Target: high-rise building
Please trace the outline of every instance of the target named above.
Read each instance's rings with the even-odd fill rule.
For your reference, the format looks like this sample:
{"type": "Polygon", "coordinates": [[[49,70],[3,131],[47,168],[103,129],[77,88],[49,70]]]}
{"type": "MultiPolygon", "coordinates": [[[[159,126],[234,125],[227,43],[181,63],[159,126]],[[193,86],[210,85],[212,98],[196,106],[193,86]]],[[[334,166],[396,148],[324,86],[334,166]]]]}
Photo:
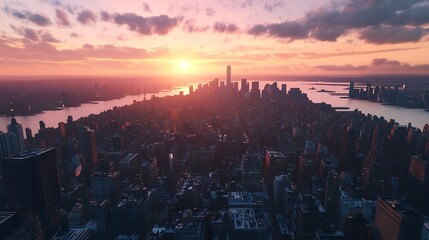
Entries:
{"type": "Polygon", "coordinates": [[[325,200],[324,204],[326,212],[331,216],[336,217],[338,213],[340,191],[339,186],[340,188],[340,177],[338,173],[334,170],[331,170],[328,174],[326,183],[325,200]]]}
{"type": "Polygon", "coordinates": [[[0,236],[2,240],[42,240],[43,236],[41,224],[39,219],[31,210],[26,210],[20,213],[16,212],[0,212],[0,236]]]}
{"type": "Polygon", "coordinates": [[[17,136],[19,148],[19,151],[24,151],[25,149],[25,144],[24,139],[23,128],[21,124],[17,123],[16,119],[14,118],[11,119],[11,125],[10,123],[7,127],[9,133],[15,133],[17,136]]]}
{"type": "Polygon", "coordinates": [[[39,149],[29,149],[3,161],[2,164],[7,196],[9,205],[12,209],[17,208],[28,208],[38,215],[41,222],[45,238],[48,239],[54,235],[60,228],[61,192],[57,164],[60,154],[54,149],[49,149],[45,150],[39,149]]]}
{"type": "Polygon", "coordinates": [[[283,207],[284,197],[286,191],[285,189],[290,183],[289,176],[284,174],[285,175],[281,175],[275,176],[275,177],[273,181],[273,193],[275,209],[280,212],[284,209],[281,208],[283,207]]]}
{"type": "Polygon", "coordinates": [[[120,176],[119,172],[113,172],[109,173],[96,173],[92,174],[91,179],[92,194],[95,200],[102,200],[106,198],[110,199],[114,202],[119,195],[120,193],[120,176]]]}
{"type": "Polygon", "coordinates": [[[97,162],[97,158],[96,143],[95,132],[88,127],[86,126],[81,126],[79,127],[78,136],[78,144],[79,150],[83,157],[84,163],[84,167],[89,168],[93,167],[97,162]]]}
{"type": "Polygon", "coordinates": [[[429,200],[429,161],[421,158],[417,156],[412,156],[410,162],[408,174],[407,191],[407,200],[415,207],[419,210],[426,214],[429,214],[429,208],[428,204],[429,200]]]}
{"type": "Polygon", "coordinates": [[[354,83],[352,80],[349,84],[349,98],[353,98],[355,97],[354,92],[354,83]]]}
{"type": "Polygon", "coordinates": [[[241,79],[241,87],[240,91],[243,93],[245,93],[249,92],[247,81],[247,79],[241,79]]]}
{"type": "Polygon", "coordinates": [[[231,66],[229,65],[227,66],[226,77],[226,83],[227,87],[230,87],[228,88],[232,87],[231,80],[231,66]]]}
{"type": "Polygon", "coordinates": [[[27,141],[31,141],[33,138],[32,130],[31,129],[27,127],[26,129],[25,127],[26,137],[27,141]]]}
{"type": "Polygon", "coordinates": [[[242,185],[243,191],[254,191],[258,190],[261,186],[261,182],[263,178],[263,160],[256,154],[243,154],[242,157],[242,185]]]}
{"type": "Polygon", "coordinates": [[[42,121],[39,121],[39,126],[41,131],[42,130],[46,129],[46,125],[45,125],[44,121],[40,120],[42,121]]]}
{"type": "Polygon", "coordinates": [[[19,147],[18,139],[16,134],[14,133],[4,133],[0,132],[0,159],[6,158],[11,156],[20,152],[19,147]]]}
{"type": "Polygon", "coordinates": [[[374,221],[376,230],[379,235],[381,240],[406,240],[420,240],[423,223],[423,216],[418,212],[411,208],[407,206],[402,204],[395,199],[379,197],[375,213],[375,217],[374,221]]]}
{"type": "Polygon", "coordinates": [[[281,90],[282,94],[287,94],[287,84],[282,84],[281,86],[281,90]]]}

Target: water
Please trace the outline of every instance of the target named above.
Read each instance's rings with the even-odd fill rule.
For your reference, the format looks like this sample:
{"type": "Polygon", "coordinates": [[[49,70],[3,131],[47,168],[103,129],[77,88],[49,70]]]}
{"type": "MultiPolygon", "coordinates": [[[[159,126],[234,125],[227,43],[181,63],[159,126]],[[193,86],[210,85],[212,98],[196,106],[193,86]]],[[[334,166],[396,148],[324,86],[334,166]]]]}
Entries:
{"type": "MultiPolygon", "coordinates": [[[[421,109],[410,109],[393,106],[382,105],[378,103],[362,100],[353,100],[334,95],[327,92],[318,92],[318,90],[324,89],[327,91],[334,91],[337,93],[347,93],[348,83],[333,82],[313,82],[291,81],[289,82],[278,82],[278,87],[283,83],[287,83],[287,89],[294,88],[299,88],[308,95],[309,99],[316,103],[324,102],[330,104],[334,107],[347,107],[351,110],[358,109],[364,113],[373,115],[382,116],[386,119],[395,119],[399,124],[404,125],[410,122],[416,127],[421,128],[427,123],[429,123],[429,113],[421,109]],[[316,90],[310,90],[313,86],[316,90]]],[[[69,115],[76,119],[87,116],[91,114],[97,114],[110,109],[116,106],[119,107],[131,104],[135,101],[142,101],[144,98],[144,94],[128,96],[118,99],[106,101],[95,101],[96,104],[90,103],[83,104],[78,107],[71,107],[56,111],[47,111],[31,116],[16,116],[17,121],[23,125],[23,128],[29,127],[33,132],[37,132],[39,128],[39,121],[43,120],[47,127],[57,127],[59,122],[65,122],[69,115]]],[[[177,95],[182,91],[188,95],[188,86],[180,86],[170,90],[160,91],[159,93],[146,95],[147,99],[154,95],[159,97],[177,95]]],[[[10,117],[0,117],[0,131],[6,131],[6,127],[10,122],[10,117]]],[[[260,81],[260,88],[262,89],[266,83],[272,83],[272,81],[260,81]]],[[[197,84],[192,84],[195,90],[197,84]]]]}
{"type": "MultiPolygon", "coordinates": [[[[22,124],[23,128],[28,128],[32,129],[33,134],[39,130],[39,121],[42,119],[47,127],[58,127],[58,122],[66,122],[68,116],[72,116],[74,120],[93,114],[97,114],[115,107],[119,107],[132,104],[135,101],[140,101],[144,100],[144,93],[139,95],[131,95],[123,97],[123,98],[106,101],[96,101],[92,103],[85,103],[77,107],[71,107],[53,111],[44,111],[38,114],[30,116],[17,116],[15,117],[18,123],[22,124]]],[[[189,90],[188,86],[181,86],[168,90],[163,90],[155,94],[146,94],[146,99],[150,99],[152,95],[160,97],[178,95],[182,90],[184,94],[188,94],[189,90]]],[[[7,125],[10,124],[10,117],[1,116],[0,119],[0,131],[7,132],[7,125]]]]}
{"type": "MultiPolygon", "coordinates": [[[[429,122],[429,113],[422,109],[412,109],[389,105],[383,105],[379,103],[362,100],[343,98],[343,96],[332,95],[328,92],[317,92],[322,89],[329,91],[334,91],[338,93],[348,94],[348,83],[342,82],[285,82],[287,85],[287,89],[293,88],[299,88],[308,95],[309,99],[316,103],[324,102],[333,106],[334,107],[346,107],[351,108],[348,110],[353,110],[357,109],[365,114],[377,115],[379,117],[383,116],[387,120],[393,119],[401,125],[405,125],[412,122],[412,126],[422,129],[425,124],[429,122]],[[316,90],[310,90],[313,86],[316,90]]],[[[264,85],[271,82],[268,81],[264,82],[260,82],[260,86],[262,89],[264,85]]],[[[278,82],[279,87],[284,82],[278,82]]]]}

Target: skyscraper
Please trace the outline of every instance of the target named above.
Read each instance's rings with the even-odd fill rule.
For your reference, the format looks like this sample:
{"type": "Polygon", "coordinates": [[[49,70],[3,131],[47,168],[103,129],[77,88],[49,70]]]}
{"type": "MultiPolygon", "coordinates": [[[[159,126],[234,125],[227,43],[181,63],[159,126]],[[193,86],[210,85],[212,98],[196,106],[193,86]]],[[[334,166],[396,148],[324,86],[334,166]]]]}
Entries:
{"type": "Polygon", "coordinates": [[[340,183],[340,176],[335,170],[331,170],[328,174],[326,183],[325,198],[325,209],[327,213],[328,214],[333,217],[337,216],[338,212],[339,203],[340,189],[339,191],[340,183]]]}
{"type": "Polygon", "coordinates": [[[349,84],[349,98],[354,98],[354,83],[352,80],[349,84]]]}
{"type": "Polygon", "coordinates": [[[20,152],[19,147],[17,136],[15,133],[4,133],[0,132],[0,159],[2,159],[8,157],[9,157],[20,152]]]}
{"type": "Polygon", "coordinates": [[[227,66],[226,79],[226,83],[227,87],[231,87],[232,86],[231,83],[231,66],[229,65],[227,66]]]}
{"type": "Polygon", "coordinates": [[[79,127],[78,136],[78,148],[84,159],[84,167],[89,167],[89,168],[93,166],[97,163],[97,158],[96,143],[95,132],[88,127],[86,126],[81,126],[79,127]]]}
{"type": "Polygon", "coordinates": [[[10,123],[7,127],[9,133],[14,133],[16,134],[18,139],[19,151],[21,151],[25,150],[24,136],[23,131],[22,125],[18,123],[17,122],[15,118],[12,118],[11,121],[11,125],[10,123]]]}
{"type": "Polygon", "coordinates": [[[7,159],[3,160],[2,164],[8,203],[11,208],[28,208],[38,215],[42,224],[42,228],[46,239],[50,239],[60,228],[61,193],[57,165],[57,159],[61,155],[53,149],[29,149],[19,154],[7,159]]]}
{"type": "Polygon", "coordinates": [[[429,198],[429,176],[428,178],[429,170],[429,161],[418,156],[412,156],[410,160],[409,173],[408,171],[407,194],[407,199],[412,205],[425,214],[429,214],[429,208],[428,204],[429,198]]]}
{"type": "Polygon", "coordinates": [[[377,203],[374,221],[376,229],[379,235],[382,240],[394,239],[399,240],[405,239],[409,240],[413,239],[416,240],[420,239],[423,223],[423,216],[418,212],[406,205],[402,204],[395,199],[391,198],[383,197],[379,197],[377,203]]]}

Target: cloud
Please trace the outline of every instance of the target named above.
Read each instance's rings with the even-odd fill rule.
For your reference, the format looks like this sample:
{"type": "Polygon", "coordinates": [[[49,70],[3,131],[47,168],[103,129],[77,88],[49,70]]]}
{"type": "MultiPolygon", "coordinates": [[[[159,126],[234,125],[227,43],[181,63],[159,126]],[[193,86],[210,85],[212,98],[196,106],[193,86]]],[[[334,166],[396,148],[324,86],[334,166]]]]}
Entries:
{"type": "Polygon", "coordinates": [[[154,34],[161,35],[166,35],[174,28],[178,25],[182,18],[178,17],[170,17],[166,15],[153,16],[149,17],[143,17],[134,13],[130,13],[118,14],[119,13],[112,14],[104,13],[105,17],[101,17],[105,21],[111,21],[118,25],[126,25],[130,31],[138,32],[141,35],[150,35],[154,34]]]}
{"type": "Polygon", "coordinates": [[[72,32],[70,35],[71,38],[79,38],[80,36],[78,33],[72,32]]]}
{"type": "Polygon", "coordinates": [[[298,22],[282,22],[284,23],[269,24],[263,25],[261,24],[253,26],[252,28],[248,30],[248,33],[256,36],[261,35],[268,35],[279,38],[283,38],[291,40],[303,39],[308,37],[309,33],[307,27],[302,24],[298,22]]]}
{"type": "Polygon", "coordinates": [[[372,60],[372,65],[376,66],[383,65],[400,66],[401,64],[401,62],[394,60],[389,60],[385,58],[377,58],[372,60]]]}
{"type": "Polygon", "coordinates": [[[61,26],[69,26],[71,25],[67,14],[65,11],[58,9],[56,9],[56,12],[57,24],[61,26]]]}
{"type": "Polygon", "coordinates": [[[348,64],[346,65],[323,65],[315,66],[314,68],[323,70],[328,71],[360,71],[367,70],[368,68],[368,66],[363,66],[365,65],[359,66],[355,66],[348,64]]]}
{"type": "Polygon", "coordinates": [[[44,2],[52,6],[54,6],[62,8],[67,10],[68,12],[73,14],[77,9],[77,6],[75,6],[65,2],[70,2],[72,1],[62,0],[40,0],[38,1],[44,2]]]}
{"type": "MultiPolygon", "coordinates": [[[[286,21],[279,23],[272,23],[258,24],[251,27],[248,31],[249,34],[257,36],[266,36],[286,39],[290,41],[309,38],[321,41],[336,41],[339,37],[344,36],[352,32],[357,32],[362,40],[375,44],[392,43],[411,42],[420,41],[429,31],[423,27],[429,23],[429,5],[427,1],[415,0],[402,1],[392,0],[344,0],[333,6],[322,8],[309,12],[303,18],[293,21],[286,21]]],[[[275,4],[265,4],[265,10],[272,10],[275,4]]]]}
{"type": "Polygon", "coordinates": [[[212,8],[206,8],[205,11],[207,16],[212,16],[217,12],[212,8]]]}
{"type": "Polygon", "coordinates": [[[420,73],[428,73],[429,71],[429,64],[422,64],[412,65],[408,63],[402,62],[395,60],[390,60],[386,58],[377,58],[372,60],[372,66],[376,68],[387,70],[389,72],[399,72],[420,73]]]}
{"type": "Polygon", "coordinates": [[[408,28],[410,27],[399,27],[394,26],[390,27],[378,27],[365,29],[360,32],[360,38],[370,43],[378,44],[393,43],[413,42],[417,42],[421,40],[428,32],[428,31],[422,28],[418,27],[408,28]]]}
{"type": "Polygon", "coordinates": [[[279,1],[278,1],[271,3],[264,3],[264,10],[268,12],[272,12],[276,9],[284,6],[284,2],[281,0],[279,1]]]}
{"type": "Polygon", "coordinates": [[[33,41],[39,41],[39,37],[36,31],[32,29],[28,28],[24,28],[21,33],[23,36],[33,41]]]}
{"type": "Polygon", "coordinates": [[[243,9],[247,7],[251,7],[253,4],[253,0],[244,0],[244,1],[241,6],[243,9]]]}
{"type": "Polygon", "coordinates": [[[50,34],[52,33],[45,33],[41,35],[41,37],[42,41],[50,43],[57,43],[61,42],[50,34]]]}
{"type": "Polygon", "coordinates": [[[240,30],[238,26],[232,23],[217,22],[213,25],[213,29],[215,32],[224,33],[232,33],[236,32],[240,30]]]}
{"type": "Polygon", "coordinates": [[[209,26],[198,26],[196,25],[194,20],[190,19],[189,19],[184,22],[183,27],[182,29],[187,32],[193,33],[196,32],[206,32],[209,28],[209,26]]]}
{"type": "Polygon", "coordinates": [[[37,25],[42,27],[51,25],[51,22],[49,18],[38,13],[34,13],[27,11],[20,11],[12,9],[10,9],[6,7],[4,10],[8,13],[17,18],[20,19],[24,20],[29,21],[37,25]]]}
{"type": "Polygon", "coordinates": [[[143,9],[146,13],[147,12],[151,13],[151,9],[150,5],[149,5],[146,3],[141,4],[143,5],[143,9]]]}
{"type": "Polygon", "coordinates": [[[95,24],[97,20],[97,16],[91,11],[89,10],[84,10],[79,13],[78,14],[77,20],[82,24],[85,25],[91,24],[95,24]]]}
{"type": "Polygon", "coordinates": [[[13,26],[10,27],[18,34],[24,37],[25,38],[30,40],[36,42],[40,40],[39,35],[34,29],[28,28],[20,28],[13,26]]]}
{"type": "MultiPolygon", "coordinates": [[[[0,37],[0,49],[3,58],[7,58],[20,60],[24,59],[29,61],[31,60],[56,62],[85,60],[90,58],[111,59],[116,59],[120,60],[127,59],[143,58],[158,57],[158,51],[153,51],[149,52],[143,49],[128,47],[120,47],[112,45],[98,45],[96,46],[88,44],[83,45],[82,48],[58,50],[52,43],[44,41],[23,41],[23,47],[17,47],[9,45],[5,40],[0,37]]],[[[37,32],[34,31],[33,33],[38,36],[37,32]]]]}
{"type": "Polygon", "coordinates": [[[328,71],[335,71],[339,72],[344,71],[344,72],[363,71],[367,73],[386,73],[393,74],[391,73],[399,74],[397,73],[406,74],[414,74],[418,73],[423,74],[429,74],[429,64],[421,64],[413,65],[395,60],[391,60],[386,58],[376,58],[372,60],[371,65],[366,65],[354,66],[349,64],[347,65],[322,65],[316,66],[313,68],[328,71]]]}
{"type": "Polygon", "coordinates": [[[101,11],[100,15],[102,20],[105,21],[109,21],[110,19],[111,18],[109,13],[105,11],[101,11]]]}
{"type": "Polygon", "coordinates": [[[11,26],[11,27],[16,33],[33,42],[39,42],[56,43],[60,42],[59,40],[52,36],[50,32],[42,30],[37,31],[33,29],[25,27],[21,28],[15,27],[16,26],[11,26]]]}

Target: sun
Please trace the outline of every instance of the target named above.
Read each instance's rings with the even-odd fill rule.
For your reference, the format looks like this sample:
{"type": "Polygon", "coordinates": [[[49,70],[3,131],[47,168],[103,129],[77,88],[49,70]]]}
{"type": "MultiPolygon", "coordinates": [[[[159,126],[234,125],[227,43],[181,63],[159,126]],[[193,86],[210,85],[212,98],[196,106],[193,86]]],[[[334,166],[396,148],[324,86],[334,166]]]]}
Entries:
{"type": "Polygon", "coordinates": [[[186,58],[182,58],[180,59],[176,59],[171,62],[172,63],[172,67],[175,74],[185,75],[194,74],[197,72],[199,64],[193,59],[186,58]]]}
{"type": "Polygon", "coordinates": [[[190,68],[190,63],[187,61],[180,61],[179,64],[179,68],[183,71],[188,71],[190,68]]]}

